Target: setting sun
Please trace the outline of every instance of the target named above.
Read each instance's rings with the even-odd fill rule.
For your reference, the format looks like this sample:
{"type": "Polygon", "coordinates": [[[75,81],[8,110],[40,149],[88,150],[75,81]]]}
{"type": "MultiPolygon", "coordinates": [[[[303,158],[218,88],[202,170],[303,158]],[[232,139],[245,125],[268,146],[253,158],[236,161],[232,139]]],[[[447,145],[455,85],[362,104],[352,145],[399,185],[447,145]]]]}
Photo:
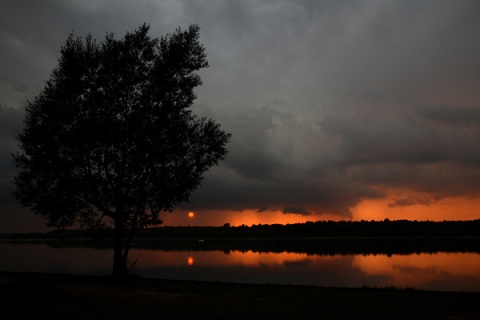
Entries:
{"type": "Polygon", "coordinates": [[[188,211],[188,218],[194,218],[195,216],[194,212],[190,211],[189,213],[188,211]]]}

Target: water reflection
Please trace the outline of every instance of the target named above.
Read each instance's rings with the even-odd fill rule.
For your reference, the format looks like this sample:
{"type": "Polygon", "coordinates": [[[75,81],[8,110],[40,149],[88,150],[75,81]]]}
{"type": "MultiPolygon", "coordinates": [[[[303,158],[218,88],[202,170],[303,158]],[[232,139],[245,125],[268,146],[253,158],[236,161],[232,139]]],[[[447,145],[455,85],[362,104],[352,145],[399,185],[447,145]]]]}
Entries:
{"type": "Polygon", "coordinates": [[[358,287],[366,285],[371,286],[391,286],[435,290],[480,291],[480,255],[476,253],[447,253],[400,255],[341,255],[325,256],[296,253],[263,253],[250,251],[244,252],[234,251],[227,253],[219,251],[206,251],[184,252],[140,250],[136,249],[135,256],[141,261],[139,271],[143,276],[176,279],[256,283],[299,284],[308,285],[358,287]]]}
{"type": "Polygon", "coordinates": [[[65,273],[102,275],[111,273],[112,256],[110,250],[100,250],[88,248],[54,248],[44,243],[12,244],[0,242],[0,271],[31,272],[65,273]]]}
{"type": "Polygon", "coordinates": [[[389,283],[395,286],[404,286],[422,288],[431,288],[434,283],[434,289],[445,290],[449,289],[456,290],[479,290],[480,276],[480,255],[470,253],[438,253],[436,254],[400,255],[395,255],[390,257],[379,255],[359,256],[355,256],[352,267],[358,268],[366,275],[387,275],[389,283]]]}
{"type": "MultiPolygon", "coordinates": [[[[480,291],[480,253],[440,253],[430,254],[426,253],[403,255],[395,254],[389,255],[381,254],[351,255],[322,255],[301,253],[236,251],[164,251],[145,249],[132,249],[131,260],[136,262],[136,273],[144,277],[249,283],[293,284],[348,287],[371,286],[391,286],[435,290],[480,291]]],[[[102,275],[110,273],[112,253],[110,249],[101,249],[72,247],[54,248],[45,244],[24,244],[0,243],[0,271],[45,272],[88,274],[102,275]]]]}

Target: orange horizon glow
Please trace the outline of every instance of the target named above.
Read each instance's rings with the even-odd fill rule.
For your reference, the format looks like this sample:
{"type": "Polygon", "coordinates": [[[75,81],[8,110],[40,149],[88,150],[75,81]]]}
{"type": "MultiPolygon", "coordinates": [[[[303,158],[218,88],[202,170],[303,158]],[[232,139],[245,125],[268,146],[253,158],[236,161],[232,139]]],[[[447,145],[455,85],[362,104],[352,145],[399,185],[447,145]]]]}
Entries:
{"type": "Polygon", "coordinates": [[[395,199],[413,197],[411,198],[421,197],[425,197],[425,195],[406,190],[396,189],[385,190],[387,196],[383,199],[368,199],[362,201],[354,207],[350,208],[352,215],[352,220],[357,221],[364,220],[368,221],[373,220],[378,221],[386,219],[393,220],[442,221],[447,220],[473,220],[480,219],[480,198],[454,197],[447,197],[431,203],[427,205],[418,204],[406,206],[388,207],[395,199]]]}
{"type": "Polygon", "coordinates": [[[381,221],[388,219],[392,221],[396,220],[439,221],[458,221],[475,220],[480,219],[480,199],[452,198],[446,198],[429,205],[412,205],[404,207],[399,207],[389,208],[388,205],[391,201],[387,199],[375,200],[364,200],[354,207],[350,208],[353,217],[347,217],[330,214],[314,214],[310,215],[290,214],[285,214],[280,211],[258,212],[254,210],[232,211],[234,210],[197,210],[196,213],[189,212],[184,215],[176,212],[163,216],[164,226],[222,226],[226,224],[233,226],[242,226],[281,224],[284,225],[288,224],[303,223],[311,221],[363,221],[381,221]]]}
{"type": "Polygon", "coordinates": [[[437,221],[470,220],[480,219],[480,198],[468,197],[447,197],[436,201],[432,200],[426,204],[417,204],[393,207],[388,205],[399,199],[431,199],[428,195],[404,189],[381,189],[386,196],[382,199],[364,199],[354,206],[350,207],[351,216],[344,216],[326,213],[319,214],[314,208],[305,208],[311,212],[317,212],[309,215],[295,214],[286,214],[279,210],[268,210],[260,212],[256,209],[246,209],[241,211],[227,210],[197,210],[193,211],[179,210],[180,214],[176,213],[163,215],[164,225],[171,226],[187,226],[191,225],[200,226],[222,226],[226,224],[233,226],[239,226],[244,225],[249,226],[256,225],[287,224],[304,223],[310,221],[362,221],[381,221],[388,219],[392,221],[397,220],[437,221]]]}
{"type": "Polygon", "coordinates": [[[327,220],[333,220],[338,221],[343,219],[339,216],[325,214],[321,215],[314,215],[286,214],[279,210],[273,211],[258,212],[255,208],[241,211],[227,210],[197,210],[194,214],[195,220],[190,215],[191,211],[181,214],[182,211],[166,214],[162,217],[164,226],[222,226],[228,223],[230,226],[239,226],[244,225],[249,226],[263,224],[285,224],[304,223],[308,221],[327,220]],[[187,215],[187,219],[183,218],[187,215]]]}

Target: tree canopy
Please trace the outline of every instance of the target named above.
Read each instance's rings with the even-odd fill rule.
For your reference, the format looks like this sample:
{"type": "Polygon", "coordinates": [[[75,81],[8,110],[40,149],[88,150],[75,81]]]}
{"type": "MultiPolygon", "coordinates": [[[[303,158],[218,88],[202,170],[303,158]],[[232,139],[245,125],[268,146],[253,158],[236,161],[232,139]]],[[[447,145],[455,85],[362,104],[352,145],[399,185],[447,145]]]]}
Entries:
{"type": "Polygon", "coordinates": [[[117,40],[110,32],[101,43],[89,35],[84,38],[70,34],[60,51],[61,56],[42,92],[32,101],[27,103],[24,131],[18,136],[19,150],[14,156],[14,162],[20,170],[15,178],[16,190],[13,195],[24,205],[46,218],[50,226],[63,227],[78,223],[82,226],[93,227],[113,224],[115,232],[114,274],[125,274],[129,246],[135,229],[161,224],[160,211],[171,211],[180,203],[188,201],[191,194],[200,184],[205,172],[225,158],[230,137],[214,120],[196,116],[191,109],[196,96],[193,89],[203,83],[196,71],[208,67],[204,46],[199,43],[199,27],[191,24],[187,30],[178,30],[159,39],[148,36],[149,26],[145,24],[117,40]]]}

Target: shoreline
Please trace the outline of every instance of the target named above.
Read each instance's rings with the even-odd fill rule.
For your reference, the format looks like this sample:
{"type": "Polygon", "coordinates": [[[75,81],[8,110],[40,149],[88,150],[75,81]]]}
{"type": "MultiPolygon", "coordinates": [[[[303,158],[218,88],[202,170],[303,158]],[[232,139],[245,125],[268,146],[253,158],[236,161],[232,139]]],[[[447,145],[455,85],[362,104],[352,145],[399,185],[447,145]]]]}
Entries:
{"type": "Polygon", "coordinates": [[[341,288],[292,285],[250,284],[173,280],[151,279],[134,276],[120,282],[109,276],[98,276],[63,274],[0,272],[0,303],[2,314],[9,315],[5,319],[129,319],[133,318],[150,319],[188,319],[244,319],[248,318],[277,319],[310,319],[314,318],[331,319],[478,319],[478,304],[480,292],[429,291],[386,287],[341,288]]]}

